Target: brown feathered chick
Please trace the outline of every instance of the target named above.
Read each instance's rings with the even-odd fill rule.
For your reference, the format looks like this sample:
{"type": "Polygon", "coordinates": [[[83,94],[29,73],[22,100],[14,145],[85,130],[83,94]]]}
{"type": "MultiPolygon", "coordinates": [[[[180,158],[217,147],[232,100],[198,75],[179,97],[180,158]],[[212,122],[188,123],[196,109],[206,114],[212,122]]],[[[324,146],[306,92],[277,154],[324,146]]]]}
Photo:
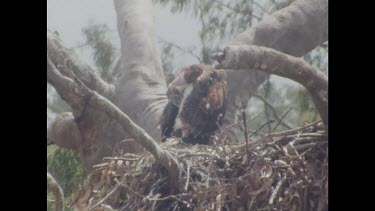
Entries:
{"type": "Polygon", "coordinates": [[[223,69],[215,69],[210,66],[202,64],[197,64],[186,68],[171,82],[168,88],[167,95],[169,101],[165,108],[161,119],[162,135],[163,140],[171,136],[181,137],[184,142],[195,144],[207,144],[210,138],[222,123],[225,113],[227,97],[226,96],[226,75],[223,69]]]}

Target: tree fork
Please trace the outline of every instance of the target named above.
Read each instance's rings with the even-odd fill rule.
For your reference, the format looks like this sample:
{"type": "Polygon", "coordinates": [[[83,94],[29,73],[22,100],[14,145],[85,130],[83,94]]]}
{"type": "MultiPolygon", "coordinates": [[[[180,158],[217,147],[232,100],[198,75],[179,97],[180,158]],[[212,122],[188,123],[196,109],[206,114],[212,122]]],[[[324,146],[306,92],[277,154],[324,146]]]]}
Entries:
{"type": "Polygon", "coordinates": [[[172,181],[177,181],[178,170],[180,167],[179,162],[169,153],[161,148],[157,142],[143,129],[133,122],[129,117],[110,101],[96,92],[90,89],[82,82],[77,78],[71,79],[61,74],[56,67],[52,63],[48,56],[47,59],[47,76],[51,83],[52,83],[61,90],[74,90],[66,94],[62,93],[62,97],[69,103],[73,103],[73,106],[78,106],[75,104],[82,104],[85,98],[90,106],[98,110],[104,111],[110,118],[116,120],[122,127],[125,132],[132,138],[136,140],[136,143],[140,145],[152,154],[158,162],[160,162],[168,171],[172,181]]]}

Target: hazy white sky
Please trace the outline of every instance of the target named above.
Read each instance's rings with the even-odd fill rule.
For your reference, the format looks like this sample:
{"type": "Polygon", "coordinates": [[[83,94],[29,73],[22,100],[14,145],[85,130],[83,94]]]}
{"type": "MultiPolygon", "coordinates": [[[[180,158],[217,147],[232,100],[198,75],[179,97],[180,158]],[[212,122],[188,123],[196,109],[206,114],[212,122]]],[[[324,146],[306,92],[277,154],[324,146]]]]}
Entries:
{"type": "MultiPolygon", "coordinates": [[[[114,8],[114,4],[112,0],[47,0],[47,27],[52,30],[55,30],[59,32],[59,36],[63,41],[67,47],[74,47],[84,40],[82,33],[82,28],[86,26],[91,22],[94,22],[98,24],[107,24],[112,31],[114,44],[120,49],[120,42],[117,34],[116,17],[116,13],[114,8]]],[[[200,25],[190,14],[171,14],[168,8],[156,5],[154,9],[156,32],[157,36],[170,42],[177,43],[178,45],[187,47],[200,45],[198,34],[200,25]]],[[[193,63],[197,63],[197,60],[190,56],[185,54],[184,55],[176,54],[176,68],[178,68],[189,65],[193,63]]],[[[87,62],[91,64],[90,51],[85,49],[77,50],[78,55],[87,62]]]]}

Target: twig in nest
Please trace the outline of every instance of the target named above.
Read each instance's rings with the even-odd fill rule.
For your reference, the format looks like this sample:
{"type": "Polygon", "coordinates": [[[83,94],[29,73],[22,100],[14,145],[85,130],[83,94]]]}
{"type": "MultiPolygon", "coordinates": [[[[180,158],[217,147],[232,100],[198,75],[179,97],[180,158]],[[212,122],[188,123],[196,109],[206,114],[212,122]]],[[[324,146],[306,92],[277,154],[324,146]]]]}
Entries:
{"type": "Polygon", "coordinates": [[[188,188],[190,177],[190,163],[187,163],[187,177],[186,175],[187,180],[186,178],[186,183],[184,189],[186,192],[188,189],[188,188]]]}
{"type": "Polygon", "coordinates": [[[284,182],[285,182],[286,178],[285,174],[284,176],[277,184],[269,200],[269,204],[272,205],[276,196],[284,182]]]}
{"type": "Polygon", "coordinates": [[[254,134],[258,134],[256,133],[263,128],[265,126],[269,124],[274,122],[276,120],[271,120],[267,122],[262,125],[249,136],[250,139],[254,134]]]}
{"type": "Polygon", "coordinates": [[[178,196],[186,196],[191,195],[187,193],[175,195],[170,195],[163,198],[151,198],[143,195],[137,192],[131,188],[127,185],[118,181],[119,180],[115,178],[114,180],[116,181],[117,185],[123,186],[124,187],[134,194],[142,198],[144,198],[151,201],[161,201],[170,199],[174,199],[185,204],[189,202],[187,202],[178,198],[178,196]]]}
{"type": "Polygon", "coordinates": [[[117,187],[121,187],[120,186],[119,182],[118,184],[116,184],[110,192],[98,202],[96,204],[89,208],[89,211],[95,210],[93,209],[95,208],[101,204],[111,195],[119,188],[117,187]]]}
{"type": "Polygon", "coordinates": [[[274,137],[278,137],[282,136],[293,135],[299,132],[307,129],[311,127],[315,127],[319,126],[319,123],[323,122],[320,120],[315,122],[314,122],[310,124],[297,128],[291,129],[293,130],[288,130],[280,132],[270,134],[274,137]]]}
{"type": "Polygon", "coordinates": [[[275,127],[274,127],[272,131],[275,131],[280,124],[281,122],[286,116],[293,108],[294,107],[292,107],[288,109],[286,113],[285,111],[285,113],[280,119],[275,127]]]}
{"type": "Polygon", "coordinates": [[[248,134],[247,129],[246,114],[245,110],[246,106],[244,102],[243,104],[242,115],[244,127],[244,132],[246,144],[246,150],[247,158],[247,162],[249,162],[249,158],[251,157],[249,157],[248,142],[248,134]]]}
{"type": "Polygon", "coordinates": [[[282,125],[287,128],[290,129],[292,129],[292,127],[283,121],[282,122],[278,115],[275,108],[273,107],[271,103],[266,100],[263,96],[259,95],[254,92],[250,93],[255,97],[259,99],[264,102],[265,105],[272,111],[273,115],[276,119],[276,120],[280,121],[281,125],[282,125]]]}

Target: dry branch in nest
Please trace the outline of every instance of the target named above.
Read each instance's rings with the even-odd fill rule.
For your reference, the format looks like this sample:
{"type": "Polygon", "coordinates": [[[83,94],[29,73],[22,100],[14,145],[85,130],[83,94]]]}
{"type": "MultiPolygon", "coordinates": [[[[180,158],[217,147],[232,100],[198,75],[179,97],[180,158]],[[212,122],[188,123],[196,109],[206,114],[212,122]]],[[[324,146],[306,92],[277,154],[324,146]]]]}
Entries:
{"type": "Polygon", "coordinates": [[[297,129],[260,136],[253,140],[249,139],[249,157],[247,157],[245,143],[233,145],[228,137],[216,140],[214,145],[188,145],[177,139],[170,139],[161,145],[161,148],[176,157],[181,166],[175,194],[171,195],[169,191],[171,178],[150,153],[134,154],[117,152],[115,157],[107,157],[102,164],[97,165],[87,181],[76,194],[73,204],[76,208],[82,209],[97,210],[101,209],[102,204],[115,210],[264,210],[327,210],[328,198],[327,192],[328,180],[327,144],[328,146],[327,134],[321,121],[297,129]],[[96,181],[89,184],[89,180],[96,181]]]}

